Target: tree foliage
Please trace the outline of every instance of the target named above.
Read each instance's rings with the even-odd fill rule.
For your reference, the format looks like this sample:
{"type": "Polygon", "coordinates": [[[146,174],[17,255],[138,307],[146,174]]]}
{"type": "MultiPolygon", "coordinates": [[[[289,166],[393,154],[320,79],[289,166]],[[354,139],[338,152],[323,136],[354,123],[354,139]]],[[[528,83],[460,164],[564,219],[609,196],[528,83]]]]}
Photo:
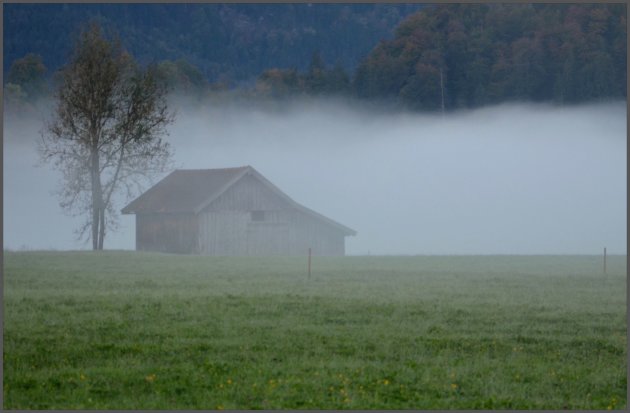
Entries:
{"type": "Polygon", "coordinates": [[[113,201],[115,193],[121,192],[129,198],[141,187],[146,178],[167,168],[170,156],[169,145],[161,138],[166,132],[165,128],[173,119],[167,108],[164,90],[156,80],[153,68],[141,69],[130,55],[122,49],[119,42],[106,39],[99,25],[92,24],[80,34],[70,61],[61,71],[55,98],[57,104],[52,121],[47,125],[40,148],[41,157],[62,172],[63,180],[59,194],[62,208],[74,214],[85,216],[86,220],[78,230],[79,237],[91,234],[93,249],[102,249],[107,228],[115,229],[117,213],[113,201]]]}
{"type": "MultiPolygon", "coordinates": [[[[316,96],[345,95],[367,100],[380,100],[416,110],[432,110],[466,108],[517,100],[571,103],[626,97],[626,6],[622,4],[596,4],[460,4],[424,5],[246,5],[211,4],[203,5],[60,5],[6,6],[7,33],[21,33],[19,42],[5,36],[5,56],[14,56],[36,37],[42,37],[47,23],[42,18],[43,11],[71,16],[73,24],[90,13],[99,14],[106,25],[120,27],[129,48],[144,61],[158,61],[156,79],[176,94],[223,99],[258,96],[269,98],[310,95],[316,96]],[[27,33],[20,32],[20,21],[37,21],[41,25],[29,25],[27,33]],[[377,41],[389,37],[395,26],[394,39],[377,41]]],[[[16,106],[28,98],[30,92],[19,84],[5,84],[5,103],[16,106]]],[[[50,58],[62,56],[57,47],[50,58]]],[[[54,68],[57,63],[47,59],[45,63],[54,68]]],[[[55,37],[50,44],[60,41],[55,37]]]]}
{"type": "Polygon", "coordinates": [[[7,77],[7,82],[18,87],[27,98],[32,99],[39,97],[47,92],[47,80],[45,76],[47,69],[44,64],[41,56],[33,53],[28,53],[23,57],[15,60],[12,64],[7,77]]]}
{"type": "Polygon", "coordinates": [[[447,108],[472,107],[509,100],[576,102],[609,98],[626,97],[626,31],[625,6],[620,4],[536,4],[483,4],[445,4],[426,8],[409,17],[397,27],[395,39],[380,42],[360,64],[355,74],[354,89],[359,98],[391,100],[411,108],[436,109],[441,106],[443,93],[447,108]],[[445,89],[440,89],[440,78],[445,89]]]}
{"type": "Polygon", "coordinates": [[[332,68],[327,67],[319,52],[315,51],[312,56],[311,62],[307,71],[303,73],[298,72],[296,68],[286,69],[275,68],[267,70],[261,74],[257,80],[256,87],[256,92],[258,96],[278,98],[285,98],[298,95],[327,96],[348,94],[350,90],[350,78],[338,60],[332,68]]]}
{"type": "Polygon", "coordinates": [[[263,71],[274,67],[306,69],[312,53],[319,48],[325,61],[334,62],[339,59],[345,68],[353,69],[361,58],[381,39],[391,37],[393,28],[406,16],[422,7],[418,4],[244,4],[226,2],[213,4],[190,3],[180,4],[5,4],[4,68],[7,72],[11,62],[29,52],[40,53],[51,70],[55,71],[65,63],[64,58],[70,50],[71,36],[78,27],[90,18],[98,18],[103,27],[115,29],[120,34],[126,48],[142,63],[186,59],[199,68],[208,82],[213,83],[228,78],[233,84],[253,80],[263,71]]]}
{"type": "Polygon", "coordinates": [[[179,59],[175,61],[165,60],[159,63],[156,68],[156,73],[158,81],[163,83],[168,90],[178,94],[193,95],[201,96],[206,88],[209,86],[207,81],[200,69],[198,67],[183,59],[179,59]]]}

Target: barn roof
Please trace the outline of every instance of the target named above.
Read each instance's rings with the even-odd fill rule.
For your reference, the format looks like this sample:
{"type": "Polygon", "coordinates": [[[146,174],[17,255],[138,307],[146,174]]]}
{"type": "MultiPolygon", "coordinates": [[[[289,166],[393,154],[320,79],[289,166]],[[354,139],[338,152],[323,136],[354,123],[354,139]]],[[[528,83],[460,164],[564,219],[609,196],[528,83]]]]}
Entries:
{"type": "Polygon", "coordinates": [[[254,176],[276,194],[285,200],[289,205],[302,212],[339,229],[347,235],[356,235],[356,231],[301,205],[294,201],[250,166],[232,168],[210,169],[176,170],[174,171],[122,209],[122,214],[149,213],[199,213],[244,176],[250,174],[254,176]]]}
{"type": "Polygon", "coordinates": [[[183,213],[192,212],[210,196],[225,191],[235,179],[240,177],[248,167],[196,170],[175,170],[121,210],[123,214],[136,213],[183,213]]]}

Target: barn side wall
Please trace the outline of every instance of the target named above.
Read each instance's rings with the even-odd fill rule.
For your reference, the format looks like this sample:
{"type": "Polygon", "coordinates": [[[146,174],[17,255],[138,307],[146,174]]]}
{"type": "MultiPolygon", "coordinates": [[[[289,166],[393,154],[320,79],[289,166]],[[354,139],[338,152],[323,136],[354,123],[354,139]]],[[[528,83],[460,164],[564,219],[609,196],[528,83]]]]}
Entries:
{"type": "Polygon", "coordinates": [[[307,214],[300,211],[293,211],[291,221],[291,228],[290,255],[306,255],[310,247],[313,255],[332,256],[341,256],[345,255],[345,236],[341,231],[329,225],[324,224],[320,221],[307,214]]]}
{"type": "Polygon", "coordinates": [[[140,251],[151,251],[175,253],[198,253],[197,236],[198,229],[197,222],[197,218],[192,214],[179,214],[152,213],[148,214],[136,214],[136,249],[140,251]]]}
{"type": "Polygon", "coordinates": [[[241,179],[200,213],[198,217],[199,230],[198,235],[198,242],[200,253],[210,255],[288,255],[288,238],[286,234],[288,223],[285,216],[289,207],[288,203],[249,174],[241,179]],[[259,222],[252,220],[252,211],[264,211],[264,220],[259,222]]]}
{"type": "Polygon", "coordinates": [[[198,248],[200,253],[208,255],[264,256],[273,255],[306,255],[310,246],[314,255],[344,255],[344,236],[340,231],[295,209],[288,203],[252,176],[245,176],[198,215],[198,248]],[[253,220],[252,211],[264,211],[264,220],[260,221],[253,220]]]}

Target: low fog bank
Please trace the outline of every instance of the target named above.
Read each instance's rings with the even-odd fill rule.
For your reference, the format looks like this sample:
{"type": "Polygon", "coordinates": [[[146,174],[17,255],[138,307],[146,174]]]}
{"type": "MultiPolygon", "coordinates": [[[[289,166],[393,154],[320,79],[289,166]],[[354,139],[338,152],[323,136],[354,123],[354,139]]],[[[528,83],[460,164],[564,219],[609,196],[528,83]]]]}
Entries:
{"type": "MultiPolygon", "coordinates": [[[[347,254],[599,254],[605,246],[609,253],[626,254],[626,152],[626,103],[622,102],[559,108],[547,105],[512,104],[454,113],[447,116],[385,113],[327,101],[309,101],[279,111],[252,107],[215,107],[181,108],[168,137],[174,148],[177,168],[214,168],[251,165],[298,202],[358,231],[358,236],[346,238],[347,254]]],[[[63,215],[52,192],[59,178],[46,167],[34,167],[37,159],[33,142],[42,126],[39,121],[4,123],[4,248],[64,249],[87,248],[86,244],[74,241],[72,231],[79,220],[63,215]]],[[[108,235],[105,244],[108,249],[134,249],[134,216],[122,216],[120,232],[108,235]]]]}

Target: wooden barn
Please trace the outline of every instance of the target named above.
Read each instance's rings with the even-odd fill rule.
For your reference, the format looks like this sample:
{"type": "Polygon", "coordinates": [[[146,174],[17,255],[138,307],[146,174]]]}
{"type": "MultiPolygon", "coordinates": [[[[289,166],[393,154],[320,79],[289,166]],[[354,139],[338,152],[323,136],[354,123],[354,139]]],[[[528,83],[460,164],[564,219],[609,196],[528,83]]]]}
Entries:
{"type": "Polygon", "coordinates": [[[305,255],[310,247],[314,255],[345,255],[345,236],[356,235],[355,231],[295,202],[250,166],[236,168],[193,170],[176,170],[122,209],[122,214],[136,214],[136,250],[191,254],[244,256],[291,255],[305,255]]]}

